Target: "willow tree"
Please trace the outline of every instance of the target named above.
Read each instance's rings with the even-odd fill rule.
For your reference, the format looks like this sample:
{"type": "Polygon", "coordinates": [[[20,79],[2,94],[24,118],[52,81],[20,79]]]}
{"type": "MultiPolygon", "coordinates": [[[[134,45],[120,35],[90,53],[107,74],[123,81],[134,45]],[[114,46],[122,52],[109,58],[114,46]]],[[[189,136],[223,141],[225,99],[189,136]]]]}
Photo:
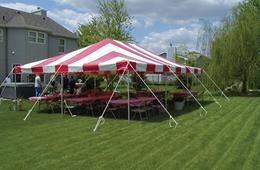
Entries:
{"type": "Polygon", "coordinates": [[[97,6],[98,14],[97,16],[93,16],[92,18],[89,22],[85,24],[81,24],[77,30],[78,42],[79,47],[84,47],[91,44],[98,42],[103,39],[108,38],[110,38],[123,41],[134,41],[133,37],[131,36],[132,24],[132,17],[129,15],[125,6],[124,0],[99,0],[97,6]]]}
{"type": "Polygon", "coordinates": [[[259,54],[260,44],[260,0],[246,0],[233,9],[232,14],[224,20],[221,26],[217,30],[214,39],[212,43],[211,53],[212,59],[210,67],[210,71],[215,79],[223,88],[231,85],[237,82],[242,83],[241,93],[247,93],[249,82],[251,86],[255,84],[256,78],[259,74],[260,58],[259,54]]]}

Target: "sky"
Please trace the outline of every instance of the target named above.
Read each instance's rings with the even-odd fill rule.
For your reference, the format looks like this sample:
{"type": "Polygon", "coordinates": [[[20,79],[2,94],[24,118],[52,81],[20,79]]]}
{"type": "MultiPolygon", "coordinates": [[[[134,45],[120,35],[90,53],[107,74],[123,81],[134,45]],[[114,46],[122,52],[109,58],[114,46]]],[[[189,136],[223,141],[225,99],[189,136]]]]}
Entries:
{"type": "MultiPolygon", "coordinates": [[[[191,50],[197,50],[196,45],[198,33],[202,26],[204,21],[210,22],[215,26],[219,25],[224,16],[229,14],[232,8],[238,4],[242,0],[125,0],[125,4],[129,15],[133,17],[133,25],[132,36],[134,37],[138,44],[154,52],[158,53],[165,52],[170,45],[171,42],[174,46],[185,45],[191,50]]],[[[39,6],[47,11],[47,15],[51,18],[71,31],[75,32],[80,24],[88,23],[92,16],[98,16],[96,7],[97,1],[89,0],[12,0],[0,0],[0,6],[3,6],[28,12],[35,11],[39,6]]]]}

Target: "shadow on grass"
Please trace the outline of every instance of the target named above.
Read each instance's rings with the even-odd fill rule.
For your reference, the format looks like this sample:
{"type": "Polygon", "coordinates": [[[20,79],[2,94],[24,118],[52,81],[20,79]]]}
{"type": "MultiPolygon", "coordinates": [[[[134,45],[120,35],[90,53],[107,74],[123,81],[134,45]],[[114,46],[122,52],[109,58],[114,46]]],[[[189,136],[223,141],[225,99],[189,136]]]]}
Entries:
{"type": "MultiPolygon", "coordinates": [[[[186,104],[183,110],[179,111],[174,110],[174,108],[172,104],[171,107],[168,108],[168,110],[174,119],[175,118],[176,118],[183,115],[192,113],[193,111],[197,110],[199,111],[201,109],[199,105],[194,101],[190,103],[189,104],[189,105],[186,104]]],[[[161,110],[161,112],[155,117],[150,118],[152,119],[148,119],[145,121],[152,122],[161,122],[167,120],[169,120],[169,117],[167,113],[163,110],[161,110]]],[[[214,103],[213,101],[200,101],[200,102],[204,108],[207,105],[214,103]]]]}
{"type": "MultiPolygon", "coordinates": [[[[167,120],[169,120],[169,116],[162,107],[160,108],[154,109],[147,113],[148,114],[144,113],[141,114],[142,120],[141,119],[139,113],[131,113],[131,121],[135,121],[154,122],[161,122],[167,120]]],[[[183,110],[179,111],[174,110],[173,104],[169,103],[168,108],[168,110],[173,117],[174,118],[187,114],[189,114],[196,110],[200,110],[201,109],[199,105],[194,101],[190,101],[189,104],[185,104],[185,106],[183,110]]],[[[93,112],[89,109],[86,109],[86,106],[77,106],[71,110],[74,115],[85,117],[94,117],[98,118],[102,113],[104,108],[94,109],[93,112]]],[[[104,116],[106,118],[111,119],[128,120],[127,107],[111,111],[108,108],[104,116]]],[[[43,110],[38,110],[38,112],[36,107],[34,111],[43,114],[60,114],[62,109],[58,108],[54,109],[53,111],[48,108],[46,108],[43,110]]],[[[200,102],[204,107],[215,102],[211,101],[200,101],[200,102]]],[[[68,110],[65,110],[65,114],[69,114],[68,110]]]]}

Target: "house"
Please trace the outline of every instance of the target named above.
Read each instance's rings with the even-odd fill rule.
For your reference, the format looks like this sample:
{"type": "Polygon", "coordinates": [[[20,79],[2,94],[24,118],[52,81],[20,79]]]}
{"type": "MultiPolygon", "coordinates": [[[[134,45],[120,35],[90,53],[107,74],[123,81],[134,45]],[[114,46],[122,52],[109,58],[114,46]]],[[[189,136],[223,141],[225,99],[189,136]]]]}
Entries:
{"type": "MultiPolygon", "coordinates": [[[[47,58],[56,55],[69,52],[77,49],[76,35],[57,23],[53,20],[47,16],[47,11],[39,8],[36,12],[29,13],[0,6],[0,81],[2,82],[14,66],[23,64],[47,58]]],[[[17,82],[29,82],[33,80],[33,75],[16,75],[17,82]]]]}

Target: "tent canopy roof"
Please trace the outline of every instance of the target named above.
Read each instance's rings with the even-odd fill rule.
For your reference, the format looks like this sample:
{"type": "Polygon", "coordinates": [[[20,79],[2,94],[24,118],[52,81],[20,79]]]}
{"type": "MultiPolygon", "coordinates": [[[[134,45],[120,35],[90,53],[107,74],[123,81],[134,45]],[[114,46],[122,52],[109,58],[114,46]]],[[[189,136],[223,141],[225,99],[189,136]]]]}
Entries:
{"type": "Polygon", "coordinates": [[[200,74],[203,70],[199,68],[186,66],[182,65],[172,62],[153,53],[137,45],[129,43],[119,41],[111,39],[104,39],[104,40],[86,47],[73,51],[69,53],[34,62],[19,66],[15,68],[16,73],[53,73],[57,72],[64,73],[103,73],[120,72],[126,69],[130,70],[134,69],[139,72],[158,73],[166,73],[172,70],[178,74],[182,73],[186,74],[192,71],[196,74],[200,74]],[[129,66],[126,68],[127,64],[129,66]]]}

